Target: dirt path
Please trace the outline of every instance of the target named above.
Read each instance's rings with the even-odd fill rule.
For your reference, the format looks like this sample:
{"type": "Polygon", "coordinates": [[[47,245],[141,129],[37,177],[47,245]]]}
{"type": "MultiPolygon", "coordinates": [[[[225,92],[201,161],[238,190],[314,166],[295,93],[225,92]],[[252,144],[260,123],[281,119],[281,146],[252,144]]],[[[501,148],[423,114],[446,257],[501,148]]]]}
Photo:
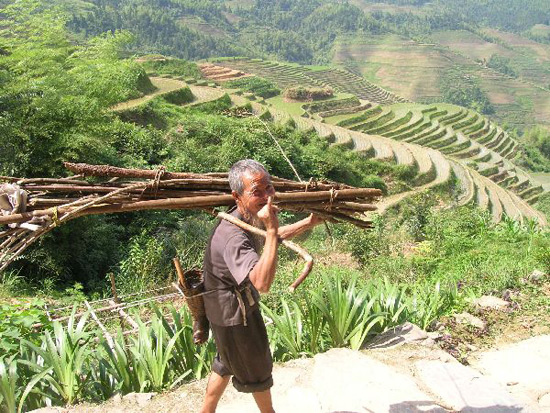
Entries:
{"type": "Polygon", "coordinates": [[[154,92],[146,95],[140,98],[134,99],[119,103],[111,108],[113,111],[117,111],[126,110],[140,105],[150,100],[159,95],[163,94],[185,87],[186,83],[182,81],[168,78],[154,77],[150,77],[151,83],[158,89],[154,92]]]}
{"type": "Polygon", "coordinates": [[[189,87],[195,99],[188,105],[190,106],[218,99],[226,93],[221,89],[205,86],[188,85],[183,81],[167,78],[155,77],[151,77],[150,80],[157,89],[156,91],[143,97],[122,102],[110,108],[114,111],[120,111],[130,109],[138,106],[152,99],[157,96],[171,92],[185,87],[189,87]]]}

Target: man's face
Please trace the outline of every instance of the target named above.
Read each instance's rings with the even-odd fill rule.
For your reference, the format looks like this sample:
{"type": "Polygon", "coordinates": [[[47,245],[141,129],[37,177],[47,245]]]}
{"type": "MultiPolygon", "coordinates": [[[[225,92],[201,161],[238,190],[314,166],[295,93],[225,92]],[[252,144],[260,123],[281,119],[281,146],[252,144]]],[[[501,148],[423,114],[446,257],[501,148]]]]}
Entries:
{"type": "Polygon", "coordinates": [[[258,212],[267,202],[269,196],[273,196],[275,193],[269,174],[258,172],[256,173],[248,173],[242,176],[244,190],[242,194],[240,195],[235,192],[233,194],[241,213],[246,217],[256,217],[258,212]]]}

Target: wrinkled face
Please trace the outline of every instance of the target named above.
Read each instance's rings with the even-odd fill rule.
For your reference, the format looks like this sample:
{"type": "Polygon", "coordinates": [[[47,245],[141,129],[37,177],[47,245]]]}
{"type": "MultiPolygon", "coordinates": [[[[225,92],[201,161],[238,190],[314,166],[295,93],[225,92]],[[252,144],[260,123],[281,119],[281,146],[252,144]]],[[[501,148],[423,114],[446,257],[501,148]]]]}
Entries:
{"type": "Polygon", "coordinates": [[[243,175],[242,179],[244,189],[242,194],[240,195],[235,192],[233,194],[240,212],[246,218],[255,217],[260,209],[266,204],[269,196],[273,196],[275,192],[273,185],[272,186],[270,175],[265,173],[250,173],[243,175]]]}

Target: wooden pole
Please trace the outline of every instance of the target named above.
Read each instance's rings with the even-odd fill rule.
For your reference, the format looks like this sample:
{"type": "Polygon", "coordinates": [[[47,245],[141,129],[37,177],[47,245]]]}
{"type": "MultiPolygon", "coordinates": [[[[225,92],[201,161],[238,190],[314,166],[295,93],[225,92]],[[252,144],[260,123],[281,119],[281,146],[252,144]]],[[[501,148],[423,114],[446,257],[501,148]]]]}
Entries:
{"type": "Polygon", "coordinates": [[[102,331],[106,339],[109,346],[114,353],[115,350],[114,341],[111,335],[107,330],[103,324],[101,322],[88,302],[89,301],[84,301],[85,306],[87,307],[92,317],[96,322],[102,331]]]}
{"type": "MultiPolygon", "coordinates": [[[[288,240],[280,240],[283,245],[299,254],[303,258],[305,262],[304,268],[298,278],[293,282],[289,288],[289,292],[294,292],[297,287],[305,280],[311,271],[313,266],[313,258],[306,250],[294,243],[288,240]]],[[[255,227],[227,213],[220,212],[217,216],[221,219],[224,219],[238,226],[246,231],[265,237],[267,235],[265,231],[255,227]]]]}
{"type": "MultiPolygon", "coordinates": [[[[78,207],[79,211],[77,216],[110,213],[120,213],[140,210],[171,209],[196,209],[219,206],[229,206],[235,204],[232,195],[216,195],[185,198],[169,198],[157,200],[151,200],[120,204],[115,204],[104,206],[91,206],[86,209],[84,205],[78,207]]],[[[276,193],[274,201],[277,204],[308,202],[319,201],[329,202],[350,200],[360,198],[369,198],[380,196],[382,191],[376,189],[367,188],[363,189],[346,189],[334,191],[302,192],[276,193]]],[[[0,217],[0,224],[18,223],[28,221],[35,217],[50,216],[57,214],[74,213],[73,207],[61,206],[56,209],[37,210],[30,212],[0,217]]],[[[115,192],[124,190],[126,188],[120,188],[115,192]]]]}
{"type": "Polygon", "coordinates": [[[109,276],[111,284],[111,288],[114,302],[115,302],[115,304],[121,303],[118,297],[116,287],[114,274],[113,273],[109,273],[109,276]]]}
{"type": "Polygon", "coordinates": [[[180,286],[184,286],[185,284],[184,272],[182,268],[178,257],[175,257],[174,256],[173,261],[176,271],[178,279],[178,282],[180,286]]]}

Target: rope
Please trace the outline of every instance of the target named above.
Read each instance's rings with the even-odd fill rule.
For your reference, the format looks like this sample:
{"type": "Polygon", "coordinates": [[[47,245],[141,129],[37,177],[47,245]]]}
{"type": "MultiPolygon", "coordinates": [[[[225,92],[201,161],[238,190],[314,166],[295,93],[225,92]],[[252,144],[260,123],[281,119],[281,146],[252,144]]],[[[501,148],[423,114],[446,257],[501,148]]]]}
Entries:
{"type": "Polygon", "coordinates": [[[160,183],[160,181],[165,173],[166,169],[164,166],[160,166],[157,170],[155,177],[152,183],[151,184],[151,188],[154,190],[155,196],[157,195],[160,183]]]}
{"type": "Polygon", "coordinates": [[[58,207],[54,207],[53,209],[53,213],[52,218],[54,228],[55,227],[59,226],[61,224],[58,215],[58,207]]]}

